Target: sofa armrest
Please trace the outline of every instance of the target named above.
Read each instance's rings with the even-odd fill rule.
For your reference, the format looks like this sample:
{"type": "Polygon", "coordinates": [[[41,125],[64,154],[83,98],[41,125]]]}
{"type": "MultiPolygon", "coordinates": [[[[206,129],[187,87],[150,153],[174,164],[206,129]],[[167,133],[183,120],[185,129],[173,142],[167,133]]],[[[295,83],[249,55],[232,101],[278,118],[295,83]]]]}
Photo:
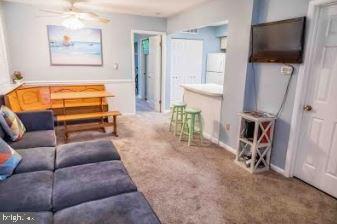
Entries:
{"type": "Polygon", "coordinates": [[[25,126],[27,130],[27,131],[31,131],[50,130],[54,130],[54,118],[53,111],[49,110],[44,110],[42,111],[20,112],[16,113],[17,115],[25,126]]]}

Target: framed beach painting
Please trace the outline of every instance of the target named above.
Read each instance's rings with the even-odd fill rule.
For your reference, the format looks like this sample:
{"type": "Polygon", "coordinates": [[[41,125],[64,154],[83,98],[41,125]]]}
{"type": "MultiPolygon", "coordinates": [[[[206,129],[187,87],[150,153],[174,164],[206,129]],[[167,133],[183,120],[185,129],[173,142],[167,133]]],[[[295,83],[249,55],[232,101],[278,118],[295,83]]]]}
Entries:
{"type": "Polygon", "coordinates": [[[71,30],[61,26],[51,25],[47,25],[49,45],[50,55],[50,59],[51,65],[58,65],[81,66],[103,66],[102,43],[102,34],[101,29],[91,28],[85,28],[77,30],[71,30]]]}

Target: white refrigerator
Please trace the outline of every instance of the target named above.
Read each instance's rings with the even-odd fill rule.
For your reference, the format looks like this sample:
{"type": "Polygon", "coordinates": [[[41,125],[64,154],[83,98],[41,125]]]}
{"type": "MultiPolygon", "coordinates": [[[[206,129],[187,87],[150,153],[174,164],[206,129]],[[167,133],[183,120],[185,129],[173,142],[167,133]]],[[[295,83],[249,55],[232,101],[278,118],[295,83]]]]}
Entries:
{"type": "Polygon", "coordinates": [[[225,68],[226,54],[224,53],[209,53],[207,57],[206,77],[206,83],[210,83],[214,84],[223,85],[224,82],[225,68]]]}

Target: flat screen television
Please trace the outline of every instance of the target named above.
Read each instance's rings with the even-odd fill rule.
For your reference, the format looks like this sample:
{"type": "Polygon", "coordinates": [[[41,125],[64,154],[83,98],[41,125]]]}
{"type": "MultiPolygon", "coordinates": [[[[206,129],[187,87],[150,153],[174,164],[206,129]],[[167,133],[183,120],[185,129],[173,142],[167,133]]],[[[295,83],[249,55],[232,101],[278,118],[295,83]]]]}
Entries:
{"type": "Polygon", "coordinates": [[[303,17],[298,18],[274,22],[255,25],[252,26],[252,32],[251,51],[250,62],[271,63],[296,63],[300,64],[303,60],[303,53],[305,34],[305,27],[306,19],[307,18],[303,17]]]}

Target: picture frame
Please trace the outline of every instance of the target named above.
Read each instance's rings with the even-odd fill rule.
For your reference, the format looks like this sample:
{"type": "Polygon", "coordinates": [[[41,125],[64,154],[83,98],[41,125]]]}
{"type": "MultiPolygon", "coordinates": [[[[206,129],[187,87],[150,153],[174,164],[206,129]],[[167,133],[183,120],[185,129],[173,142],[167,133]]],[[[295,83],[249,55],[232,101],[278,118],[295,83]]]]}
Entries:
{"type": "Polygon", "coordinates": [[[50,57],[50,64],[53,66],[103,66],[103,58],[102,35],[102,30],[98,28],[86,28],[75,30],[67,29],[66,27],[54,25],[47,25],[48,41],[50,57]]]}

